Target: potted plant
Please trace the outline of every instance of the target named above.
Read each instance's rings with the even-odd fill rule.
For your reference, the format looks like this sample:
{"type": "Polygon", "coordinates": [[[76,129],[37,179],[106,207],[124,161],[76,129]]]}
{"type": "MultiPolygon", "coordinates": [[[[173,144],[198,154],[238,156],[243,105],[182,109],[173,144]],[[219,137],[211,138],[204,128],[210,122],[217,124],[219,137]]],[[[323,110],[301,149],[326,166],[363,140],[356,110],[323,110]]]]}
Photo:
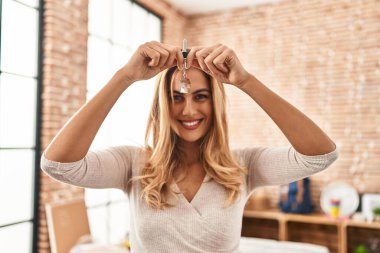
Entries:
{"type": "Polygon", "coordinates": [[[354,253],[368,253],[368,250],[366,246],[362,244],[359,245],[355,248],[354,253]]]}
{"type": "Polygon", "coordinates": [[[374,219],[374,221],[376,221],[380,222],[380,207],[377,207],[373,209],[374,219]]]}

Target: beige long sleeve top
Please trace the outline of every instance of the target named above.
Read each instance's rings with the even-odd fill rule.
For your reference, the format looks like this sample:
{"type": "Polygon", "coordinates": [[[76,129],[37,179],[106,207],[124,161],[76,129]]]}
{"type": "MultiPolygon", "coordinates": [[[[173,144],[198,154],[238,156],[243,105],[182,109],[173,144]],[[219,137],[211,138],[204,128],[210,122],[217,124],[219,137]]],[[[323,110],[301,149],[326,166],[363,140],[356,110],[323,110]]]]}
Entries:
{"type": "MultiPolygon", "coordinates": [[[[81,160],[70,163],[61,163],[49,160],[43,154],[41,158],[41,167],[44,172],[59,181],[82,187],[93,188],[117,188],[123,190],[128,196],[130,203],[130,213],[131,229],[130,233],[131,251],[140,253],[169,252],[177,253],[182,252],[215,252],[232,253],[239,252],[239,245],[244,207],[251,192],[258,187],[286,184],[311,175],[323,170],[333,163],[338,158],[338,149],[324,155],[308,156],[297,152],[292,146],[288,147],[271,148],[259,147],[243,149],[234,151],[235,157],[240,164],[248,168],[248,174],[245,181],[241,186],[241,197],[231,206],[224,210],[223,206],[226,196],[224,188],[207,175],[198,191],[190,203],[181,193],[178,202],[174,197],[169,198],[169,202],[176,203],[176,207],[163,210],[157,210],[149,207],[139,196],[141,190],[140,185],[136,180],[130,187],[126,187],[128,180],[133,176],[138,175],[140,167],[144,164],[145,158],[141,148],[129,146],[120,146],[98,151],[91,151],[81,160]]],[[[170,186],[175,190],[180,191],[175,183],[170,186]]]]}

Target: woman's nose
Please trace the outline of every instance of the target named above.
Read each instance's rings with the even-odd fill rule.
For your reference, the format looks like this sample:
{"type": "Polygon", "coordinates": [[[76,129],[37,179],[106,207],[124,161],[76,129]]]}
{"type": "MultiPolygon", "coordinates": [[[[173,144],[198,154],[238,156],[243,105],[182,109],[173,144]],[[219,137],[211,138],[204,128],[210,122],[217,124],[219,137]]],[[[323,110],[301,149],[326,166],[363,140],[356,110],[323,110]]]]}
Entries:
{"type": "Polygon", "coordinates": [[[186,99],[185,104],[183,110],[183,115],[193,115],[195,111],[195,107],[193,103],[192,99],[186,99]]]}

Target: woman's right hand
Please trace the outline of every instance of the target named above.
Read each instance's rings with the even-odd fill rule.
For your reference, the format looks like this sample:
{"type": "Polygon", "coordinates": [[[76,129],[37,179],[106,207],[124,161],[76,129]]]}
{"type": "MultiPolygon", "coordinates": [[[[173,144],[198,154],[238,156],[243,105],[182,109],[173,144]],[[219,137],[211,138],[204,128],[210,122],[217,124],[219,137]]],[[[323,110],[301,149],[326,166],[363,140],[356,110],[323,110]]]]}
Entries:
{"type": "Polygon", "coordinates": [[[160,72],[166,69],[176,65],[180,68],[182,68],[183,61],[183,57],[181,52],[181,48],[175,46],[164,44],[156,41],[152,41],[143,44],[139,46],[126,65],[122,68],[122,72],[124,72],[125,77],[128,81],[133,82],[141,80],[146,80],[152,78],[160,72]]]}

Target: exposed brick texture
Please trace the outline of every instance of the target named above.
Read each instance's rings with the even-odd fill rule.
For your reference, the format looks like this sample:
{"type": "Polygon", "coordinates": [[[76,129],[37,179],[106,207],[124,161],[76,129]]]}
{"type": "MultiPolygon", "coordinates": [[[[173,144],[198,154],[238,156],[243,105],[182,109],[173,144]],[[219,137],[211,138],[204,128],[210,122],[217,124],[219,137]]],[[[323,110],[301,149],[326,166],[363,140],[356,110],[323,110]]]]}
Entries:
{"type": "MultiPolygon", "coordinates": [[[[42,107],[42,137],[41,141],[42,149],[44,149],[59,130],[65,123],[80,107],[85,102],[86,96],[87,40],[88,35],[87,28],[87,19],[88,21],[87,8],[88,4],[87,0],[74,0],[70,1],[52,0],[46,0],[44,3],[44,22],[43,26],[44,32],[43,82],[42,107]]],[[[83,196],[83,189],[63,184],[51,179],[43,173],[41,173],[40,198],[40,216],[39,239],[38,247],[40,253],[50,252],[49,240],[46,221],[45,204],[54,201],[68,199],[79,196],[83,196]]]]}
{"type": "MultiPolygon", "coordinates": [[[[312,177],[314,203],[319,204],[320,189],[327,183],[336,180],[351,182],[360,192],[379,192],[380,166],[380,45],[380,6],[377,0],[359,1],[283,1],[279,3],[192,16],[186,16],[162,0],[138,0],[139,3],[163,18],[163,42],[180,46],[183,38],[187,38],[190,46],[223,43],[235,50],[245,68],[270,88],[306,114],[322,128],[337,144],[340,150],[340,158],[330,169],[312,177]]],[[[42,118],[42,149],[44,149],[62,126],[85,102],[86,92],[88,0],[45,0],[44,23],[43,103],[42,118]]],[[[229,114],[231,142],[233,147],[256,146],[277,146],[290,145],[283,134],[259,106],[249,97],[233,87],[227,86],[229,98],[229,114]]],[[[83,189],[58,183],[41,173],[39,253],[50,252],[44,204],[55,200],[83,196],[83,189]]],[[[264,190],[274,206],[277,201],[277,187],[270,187],[264,190]]]]}
{"type": "MultiPolygon", "coordinates": [[[[313,199],[318,207],[321,187],[332,181],[339,180],[351,183],[360,192],[380,192],[380,155],[380,24],[380,8],[379,1],[315,1],[282,1],[278,3],[207,14],[190,16],[185,34],[189,39],[190,45],[212,45],[220,42],[234,49],[246,69],[271,89],[302,111],[321,127],[338,145],[341,157],[327,170],[312,177],[313,199]]],[[[230,130],[232,146],[278,146],[289,145],[287,139],[269,117],[250,97],[233,87],[228,87],[230,114],[230,130]]],[[[271,198],[273,207],[278,202],[278,192],[276,187],[271,187],[264,190],[271,198]]]]}

